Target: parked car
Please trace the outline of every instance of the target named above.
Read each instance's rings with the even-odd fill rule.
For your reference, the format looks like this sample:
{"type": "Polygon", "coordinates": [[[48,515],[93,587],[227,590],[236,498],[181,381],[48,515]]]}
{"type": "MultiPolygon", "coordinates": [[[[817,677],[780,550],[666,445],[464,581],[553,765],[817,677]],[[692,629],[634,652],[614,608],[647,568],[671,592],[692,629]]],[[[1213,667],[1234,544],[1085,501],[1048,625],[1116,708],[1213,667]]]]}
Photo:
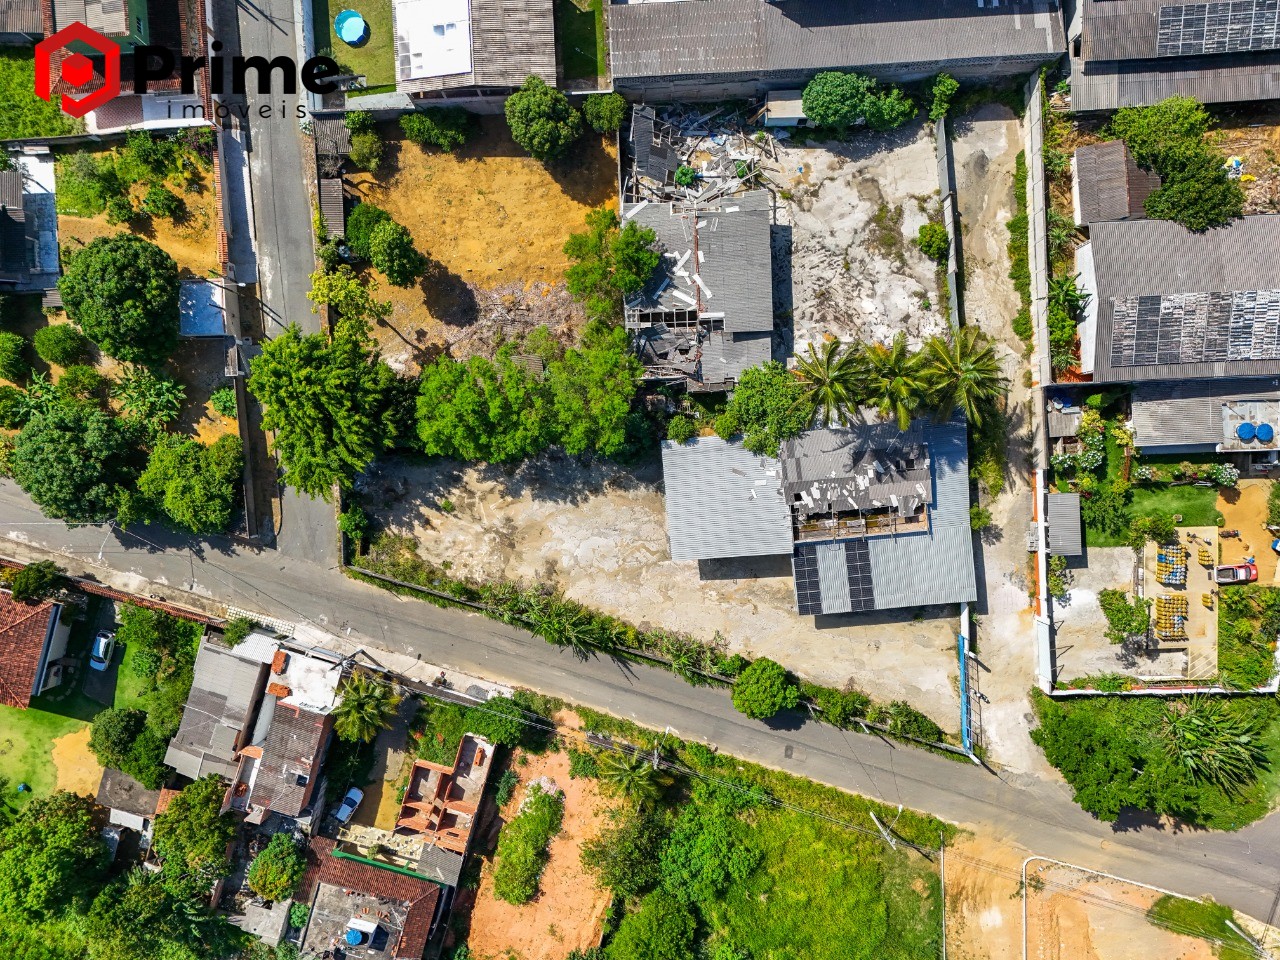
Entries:
{"type": "Polygon", "coordinates": [[[108,631],[100,631],[95,637],[90,658],[90,668],[100,671],[106,671],[110,665],[115,650],[115,634],[108,631]]]}
{"type": "Polygon", "coordinates": [[[1217,566],[1215,572],[1215,581],[1219,584],[1239,584],[1256,582],[1258,578],[1257,566],[1253,563],[1241,563],[1243,564],[1225,565],[1217,566]]]}
{"type": "Polygon", "coordinates": [[[342,824],[348,823],[363,800],[363,791],[353,787],[347,793],[334,813],[335,819],[342,824]]]}

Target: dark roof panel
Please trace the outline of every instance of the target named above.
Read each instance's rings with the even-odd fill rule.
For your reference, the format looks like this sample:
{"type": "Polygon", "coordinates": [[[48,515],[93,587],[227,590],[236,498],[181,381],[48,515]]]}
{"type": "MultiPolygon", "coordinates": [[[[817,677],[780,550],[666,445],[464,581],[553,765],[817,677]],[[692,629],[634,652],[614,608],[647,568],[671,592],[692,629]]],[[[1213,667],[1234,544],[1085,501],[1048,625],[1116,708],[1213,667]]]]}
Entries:
{"type": "Polygon", "coordinates": [[[1077,148],[1075,155],[1075,177],[1078,188],[1080,205],[1080,223],[1088,224],[1106,220],[1141,219],[1145,217],[1144,201],[1161,185],[1160,177],[1139,167],[1124,142],[1119,140],[1077,148]]]}

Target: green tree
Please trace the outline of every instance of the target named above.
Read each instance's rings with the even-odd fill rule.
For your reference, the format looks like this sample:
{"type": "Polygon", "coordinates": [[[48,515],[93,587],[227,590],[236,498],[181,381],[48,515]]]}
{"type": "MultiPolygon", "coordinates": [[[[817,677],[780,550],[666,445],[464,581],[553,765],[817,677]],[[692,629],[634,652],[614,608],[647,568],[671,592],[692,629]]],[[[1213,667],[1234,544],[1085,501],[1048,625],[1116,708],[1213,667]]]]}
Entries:
{"type": "Polygon", "coordinates": [[[587,232],[571,234],[564,247],[564,252],[573,262],[565,274],[566,286],[572,296],[583,305],[589,318],[605,322],[616,321],[621,315],[622,299],[641,290],[653,275],[661,259],[660,253],[653,248],[656,236],[652,229],[640,227],[632,221],[620,228],[616,212],[606,208],[589,211],[586,217],[587,232]]]}
{"type": "Polygon", "coordinates": [[[406,137],[420,146],[435,146],[447,152],[465,144],[474,127],[471,114],[461,108],[443,107],[414,112],[401,116],[400,123],[406,137]]]}
{"type": "Polygon", "coordinates": [[[358,167],[372,173],[376,173],[381,165],[384,157],[384,143],[376,132],[372,131],[352,133],[351,138],[350,160],[358,167]]]}
{"type": "Polygon", "coordinates": [[[238,410],[235,387],[225,386],[215,389],[210,396],[210,404],[217,413],[228,418],[236,418],[238,410]]]}
{"type": "Polygon", "coordinates": [[[661,819],[654,814],[626,808],[612,812],[609,824],[583,844],[580,856],[583,866],[592,873],[600,886],[613,892],[615,896],[627,899],[638,896],[660,881],[659,854],[665,831],[661,819]]]}
{"type": "Polygon", "coordinates": [[[835,72],[823,72],[816,75],[803,89],[802,104],[805,115],[812,123],[844,132],[865,117],[866,103],[878,85],[873,78],[858,74],[835,72]]]}
{"type": "Polygon", "coordinates": [[[121,407],[125,413],[138,419],[153,431],[158,432],[167,424],[177,419],[185,396],[185,387],[164,373],[157,373],[147,367],[132,367],[112,389],[113,396],[119,400],[121,407]]]}
{"type": "Polygon", "coordinates": [[[57,392],[65,398],[76,400],[84,400],[99,395],[107,380],[92,367],[84,364],[73,364],[65,368],[56,385],[57,392]]]}
{"type": "Polygon", "coordinates": [[[9,582],[13,600],[19,602],[40,602],[55,593],[61,583],[61,577],[64,571],[55,562],[46,560],[31,563],[14,572],[9,582]]]}
{"type": "Polygon", "coordinates": [[[227,646],[234,647],[245,640],[253,632],[257,625],[255,621],[247,617],[239,616],[227,621],[222,630],[222,639],[227,646]]]}
{"type": "Polygon", "coordinates": [[[72,324],[57,324],[40,328],[34,333],[33,341],[36,353],[43,361],[65,367],[81,362],[89,356],[90,341],[72,324]]]}
{"type": "Polygon", "coordinates": [[[867,398],[883,417],[895,419],[900,429],[905,430],[927,394],[926,382],[922,372],[921,354],[909,352],[905,334],[899,331],[889,346],[877,343],[867,345],[864,352],[867,398]]]}
{"type": "Polygon", "coordinates": [[[580,346],[566,351],[563,357],[552,362],[547,369],[547,383],[551,391],[556,437],[569,454],[579,454],[591,449],[608,457],[620,451],[627,440],[627,419],[643,368],[631,350],[626,331],[620,327],[609,327],[597,321],[590,321],[584,330],[580,346]]]}
{"type": "Polygon", "coordinates": [[[393,222],[389,212],[371,203],[362,202],[355,205],[347,219],[345,239],[352,254],[362,260],[370,260],[371,256],[370,245],[374,229],[379,225],[386,222],[393,222]]]}
{"type": "Polygon", "coordinates": [[[513,140],[536,159],[546,161],[560,156],[582,133],[582,121],[579,112],[571,106],[563,93],[549,86],[539,77],[529,76],[517,92],[508,97],[505,103],[505,115],[513,140]]]}
{"type": "Polygon", "coordinates": [[[148,188],[141,205],[141,210],[149,216],[175,220],[184,211],[185,205],[182,199],[161,184],[153,184],[148,188]]]}
{"type": "Polygon", "coordinates": [[[790,679],[782,666],[769,658],[761,658],[756,660],[739,675],[733,687],[732,700],[735,709],[752,719],[769,719],[781,710],[794,708],[799,702],[799,689],[790,679]]]}
{"type": "Polygon", "coordinates": [[[500,349],[494,362],[475,355],[462,364],[444,355],[422,372],[418,405],[418,435],[427,456],[442,456],[497,463],[524,458],[546,447],[550,433],[551,399],[547,385],[513,360],[509,344],[500,349]]]}
{"type": "Polygon", "coordinates": [[[527,723],[530,718],[515,700],[507,696],[494,696],[485,702],[482,708],[476,708],[469,712],[469,725],[472,731],[498,745],[513,747],[519,744],[524,737],[527,723]]]}
{"type": "Polygon", "coordinates": [[[949,111],[953,97],[959,89],[959,82],[946,73],[940,73],[934,79],[931,89],[932,98],[929,113],[930,121],[936,121],[945,117],[949,111]]]}
{"type": "Polygon", "coordinates": [[[804,402],[805,385],[775,360],[743,372],[723,414],[715,422],[716,433],[726,440],[739,433],[743,434],[744,447],[754,453],[776,457],[782,441],[796,436],[809,427],[812,419],[810,410],[804,402]]]}
{"type": "Polygon", "coordinates": [[[137,738],[145,725],[146,715],[143,711],[134,709],[115,709],[109,708],[100,712],[93,720],[89,742],[89,747],[104,767],[122,768],[137,738]]]}
{"type": "Polygon", "coordinates": [[[691,417],[682,414],[674,416],[668,423],[667,439],[678,444],[683,444],[698,434],[698,425],[691,417]]]}
{"type": "Polygon", "coordinates": [[[865,108],[865,117],[868,127],[873,130],[886,131],[896,128],[912,119],[917,114],[917,108],[907,95],[897,86],[874,93],[867,101],[865,108]]]}
{"type": "Polygon", "coordinates": [[[583,114],[588,124],[599,133],[611,133],[617,131],[625,120],[628,108],[627,101],[618,93],[609,93],[607,94],[592,94],[586,97],[583,106],[583,114]]]}
{"type": "Polygon", "coordinates": [[[393,371],[378,359],[364,325],[346,321],[340,322],[331,341],[320,334],[302,335],[296,324],[263,345],[262,353],[250,362],[249,390],[266,406],[262,425],[275,433],[274,451],[286,469],[285,481],[308,496],[330,498],[334,486],[349,490],[355,475],[364,469],[380,451],[389,447],[395,438],[394,418],[386,402],[395,378],[393,371]]]}
{"type": "Polygon", "coordinates": [[[352,504],[338,516],[338,528],[353,541],[357,550],[368,534],[370,523],[367,513],[357,504],[352,504]]]}
{"type": "Polygon", "coordinates": [[[920,371],[932,403],[941,417],[948,418],[958,408],[975,427],[981,427],[985,415],[1007,395],[1009,385],[993,346],[976,327],[966,327],[954,333],[951,341],[939,336],[930,339],[926,344],[920,371]]]}
{"type": "Polygon", "coordinates": [[[537,892],[539,880],[548,858],[547,847],[552,838],[559,833],[563,822],[564,800],[561,792],[546,792],[537,784],[532,784],[517,816],[504,827],[499,836],[493,878],[493,893],[499,900],[518,905],[528,902],[537,892]]]}
{"type": "Polygon", "coordinates": [[[1193,781],[1213,783],[1228,791],[1234,791],[1254,781],[1260,768],[1266,764],[1266,752],[1259,725],[1239,712],[1232,712],[1226,702],[1205,697],[1195,697],[1188,700],[1168,703],[1164,720],[1163,736],[1167,753],[1174,762],[1188,773],[1193,781]]]}
{"type": "Polygon", "coordinates": [[[362,110],[351,110],[344,114],[344,123],[350,133],[368,133],[374,131],[376,127],[375,120],[371,112],[362,110]]]}
{"type": "Polygon", "coordinates": [[[251,863],[246,876],[246,882],[250,889],[265,899],[273,902],[287,899],[292,895],[306,868],[306,859],[301,849],[289,833],[276,833],[271,838],[267,846],[251,863]]]}
{"type": "Polygon", "coordinates": [[[1211,118],[1202,105],[1191,97],[1173,96],[1151,106],[1122,108],[1115,113],[1107,130],[1108,135],[1124,141],[1138,165],[1156,169],[1169,151],[1190,141],[1199,142],[1209,130],[1211,118]]]}
{"type": "Polygon", "coordinates": [[[856,346],[845,347],[836,339],[824,343],[820,352],[809,343],[807,355],[797,357],[796,374],[804,385],[803,404],[822,425],[841,425],[847,422],[859,403],[863,374],[861,350],[856,346]]]}
{"type": "Polygon", "coordinates": [[[154,848],[162,863],[162,873],[171,888],[181,890],[191,886],[208,890],[216,879],[227,874],[230,868],[226,850],[236,832],[236,820],[233,814],[220,812],[228,786],[217,775],[209,775],[187,785],[173,798],[165,811],[157,816],[154,825],[154,848]]]}
{"type": "Polygon", "coordinates": [[[410,287],[425,272],[426,258],[416,250],[409,230],[401,224],[389,220],[375,226],[370,239],[370,259],[374,266],[383,273],[391,284],[400,287],[410,287]]]}
{"type": "MultiPolygon", "coordinates": [[[[375,296],[379,288],[376,279],[369,277],[359,277],[349,265],[342,264],[332,271],[319,271],[311,275],[311,288],[306,296],[315,303],[333,306],[341,318],[354,321],[364,321],[372,324],[386,319],[391,314],[392,306],[390,302],[378,300],[375,296]]],[[[388,220],[381,220],[376,226],[386,223],[395,223],[388,220]]]]}
{"type": "Polygon", "coordinates": [[[626,914],[605,951],[608,960],[685,960],[694,955],[694,941],[697,924],[696,918],[688,906],[661,891],[655,891],[645,896],[638,911],[626,914]]]}
{"type": "Polygon", "coordinates": [[[19,334],[8,332],[0,332],[0,377],[16,383],[25,379],[31,373],[31,365],[25,354],[26,340],[19,334]]]}
{"type": "Polygon", "coordinates": [[[112,515],[124,489],[131,486],[138,473],[138,454],[135,433],[127,424],[100,411],[82,406],[60,406],[31,418],[18,437],[11,461],[14,479],[48,516],[78,522],[98,522],[112,515]]]}
{"type": "Polygon", "coordinates": [[[599,759],[599,779],[607,789],[640,806],[649,806],[657,801],[671,780],[666,773],[653,765],[651,758],[637,752],[605,751],[599,759]]]}
{"type": "Polygon", "coordinates": [[[355,670],[345,681],[340,690],[341,699],[334,711],[334,730],[344,740],[371,742],[382,729],[389,728],[395,719],[402,698],[390,683],[361,670],[355,670]]]}
{"type": "Polygon", "coordinates": [[[51,917],[77,901],[84,902],[97,887],[108,865],[107,847],[94,821],[94,800],[63,791],[35,798],[0,832],[0,917],[51,917]]]}
{"type": "Polygon", "coordinates": [[[129,363],[158,363],[166,359],[176,346],[179,329],[179,278],[175,261],[159,247],[129,232],[93,240],[70,260],[58,285],[69,317],[110,356],[129,363]]]}
{"type": "Polygon", "coordinates": [[[138,479],[137,489],[140,496],[179,529],[198,535],[222,532],[229,527],[239,492],[243,469],[242,443],[239,436],[227,434],[208,446],[194,440],[167,435],[158,440],[152,450],[146,467],[138,479]]]}

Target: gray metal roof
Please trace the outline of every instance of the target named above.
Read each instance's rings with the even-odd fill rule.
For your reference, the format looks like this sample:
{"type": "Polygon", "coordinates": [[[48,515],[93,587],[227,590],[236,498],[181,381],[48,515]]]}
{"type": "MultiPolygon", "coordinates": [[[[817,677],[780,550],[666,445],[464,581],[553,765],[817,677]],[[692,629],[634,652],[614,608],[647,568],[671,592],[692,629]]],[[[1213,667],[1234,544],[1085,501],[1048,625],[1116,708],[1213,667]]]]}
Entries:
{"type": "Polygon", "coordinates": [[[1188,378],[1262,376],[1280,373],[1280,358],[1265,331],[1274,339],[1277,322],[1266,310],[1256,331],[1248,323],[1234,329],[1231,317],[1257,314],[1256,305],[1242,311],[1213,305],[1220,299],[1188,298],[1184,294],[1232,294],[1280,290],[1280,258],[1260,252],[1280,250],[1280,215],[1246,216],[1222,228],[1196,234],[1171,221],[1153,220],[1102,222],[1092,225],[1089,249],[1093,258],[1097,315],[1094,378],[1097,383],[1188,378]],[[1152,332],[1179,338],[1157,343],[1142,340],[1152,332]],[[1159,297],[1160,301],[1137,301],[1144,297],[1159,297]]]}
{"type": "Polygon", "coordinates": [[[1155,104],[1173,95],[1189,96],[1203,103],[1232,103],[1280,98],[1280,53],[1268,52],[1219,56],[1137,61],[1088,61],[1072,59],[1071,104],[1073,110],[1083,112],[1116,110],[1121,107],[1155,104]]]}
{"type": "Polygon", "coordinates": [[[192,686],[177,734],[172,738],[164,761],[184,775],[195,779],[210,771],[225,775],[234,771],[236,736],[248,730],[267,671],[266,665],[241,658],[228,648],[207,637],[201,643],[196,657],[192,686]]]}
{"type": "Polygon", "coordinates": [[[335,117],[317,117],[313,119],[313,135],[317,153],[322,156],[347,157],[351,150],[351,135],[343,116],[335,117]]]}
{"type": "Polygon", "coordinates": [[[457,887],[465,860],[463,855],[437,846],[427,845],[423,849],[417,865],[417,872],[441,884],[452,887],[457,887]]]}
{"type": "Polygon", "coordinates": [[[780,451],[784,497],[802,515],[867,510],[890,506],[891,498],[898,498],[907,514],[932,501],[932,486],[928,453],[923,441],[923,424],[917,420],[904,432],[893,422],[866,424],[850,428],[813,429],[782,443],[780,451]]]}
{"type": "Polygon", "coordinates": [[[1082,410],[1079,408],[1059,410],[1049,407],[1047,411],[1047,422],[1048,434],[1051,439],[1076,436],[1082,417],[1082,410]]]}
{"type": "MultiPolygon", "coordinates": [[[[250,798],[252,805],[291,817],[299,815],[309,802],[323,758],[323,754],[332,724],[332,714],[320,714],[294,705],[276,702],[250,798]]],[[[274,699],[269,692],[266,699],[274,699]]]]}
{"type": "Polygon", "coordinates": [[[780,489],[780,465],[776,459],[752,454],[737,441],[727,442],[717,437],[699,437],[682,444],[663,441],[662,452],[668,536],[673,560],[686,560],[791,554],[792,547],[791,516],[780,489]]]}
{"type": "Polygon", "coordinates": [[[1057,5],[1041,0],[1010,4],[979,4],[971,0],[919,0],[908,5],[894,0],[863,0],[856,4],[827,0],[788,0],[784,3],[769,3],[764,0],[678,0],[674,2],[607,4],[612,72],[616,79],[708,74],[757,76],[772,71],[886,67],[930,61],[947,62],[1017,56],[1049,58],[1065,50],[1065,38],[1057,5]]]}
{"type": "Polygon", "coordinates": [[[333,178],[321,177],[318,182],[319,205],[326,231],[330,237],[341,238],[345,236],[345,203],[342,176],[333,178]]]}
{"type": "Polygon", "coordinates": [[[1120,61],[1246,52],[1280,48],[1277,19],[1280,9],[1274,0],[1227,0],[1223,2],[1180,3],[1161,0],[1084,0],[1082,11],[1082,54],[1086,59],[1120,61]]]}
{"type": "Polygon", "coordinates": [[[1161,184],[1160,177],[1155,173],[1142,170],[1135,161],[1123,141],[1116,140],[1077,148],[1074,159],[1074,174],[1078,186],[1081,222],[1085,224],[1113,220],[1141,219],[1145,217],[1144,202],[1161,184]]]}
{"type": "MultiPolygon", "coordinates": [[[[1145,450],[1158,450],[1169,447],[1216,447],[1230,441],[1232,408],[1249,406],[1251,411],[1264,414],[1260,421],[1280,427],[1280,378],[1259,379],[1203,380],[1140,384],[1133,389],[1131,404],[1135,446],[1145,450]]],[[[1250,449],[1250,445],[1239,445],[1240,449],[1250,449]]],[[[1252,449],[1259,449],[1261,445],[1253,444],[1252,449]]]]}
{"type": "Polygon", "coordinates": [[[1076,493],[1050,493],[1047,498],[1048,502],[1046,514],[1050,552],[1055,555],[1070,557],[1080,556],[1083,552],[1080,495],[1076,493]]]}
{"type": "Polygon", "coordinates": [[[40,36],[44,34],[44,28],[40,0],[0,0],[0,33],[17,33],[40,36]]]}

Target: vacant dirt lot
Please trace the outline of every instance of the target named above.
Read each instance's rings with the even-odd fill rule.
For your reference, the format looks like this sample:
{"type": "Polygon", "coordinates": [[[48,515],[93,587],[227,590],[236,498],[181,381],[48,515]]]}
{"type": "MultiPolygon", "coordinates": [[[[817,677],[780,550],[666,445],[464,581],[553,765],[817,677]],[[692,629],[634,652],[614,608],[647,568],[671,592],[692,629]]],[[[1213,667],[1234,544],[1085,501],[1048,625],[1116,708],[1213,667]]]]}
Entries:
{"type": "Polygon", "coordinates": [[[502,813],[504,823],[514,817],[531,781],[548,776],[565,793],[565,810],[562,831],[550,842],[548,862],[539,883],[539,893],[532,902],[517,907],[496,899],[492,893],[493,863],[485,860],[466,941],[474,957],[492,960],[561,960],[572,951],[590,948],[599,942],[602,919],[611,895],[598,889],[580,861],[581,846],[603,827],[609,803],[601,797],[596,780],[570,780],[568,754],[561,752],[529,757],[523,765],[518,755],[515,767],[522,783],[502,813]]]}
{"type": "Polygon", "coordinates": [[[235,417],[226,417],[214,409],[210,401],[211,394],[218,388],[231,385],[231,380],[225,376],[225,343],[220,339],[200,339],[181,340],[166,370],[187,390],[175,429],[204,443],[211,443],[223,435],[238,434],[238,425],[235,417]]]}
{"type": "Polygon", "coordinates": [[[83,729],[52,741],[51,758],[57,772],[56,786],[58,790],[65,790],[84,796],[95,796],[104,770],[88,747],[91,729],[87,724],[83,729]]]}
{"type": "Polygon", "coordinates": [[[732,649],[778,660],[808,678],[838,686],[850,681],[883,700],[904,699],[930,715],[947,730],[956,728],[955,611],[933,608],[858,616],[802,618],[795,611],[791,570],[787,560],[704,564],[705,579],[700,579],[698,563],[670,561],[659,464],[628,468],[602,464],[589,467],[563,455],[549,454],[515,468],[473,467],[446,461],[382,463],[363,485],[366,500],[384,526],[417,539],[421,555],[433,563],[451,563],[453,574],[552,583],[576,600],[645,627],[665,627],[709,640],[718,631],[732,649]],[[452,513],[440,508],[448,500],[452,513]]]}
{"type": "MultiPolygon", "coordinates": [[[[430,269],[418,285],[405,290],[383,283],[378,294],[394,304],[390,322],[374,331],[389,363],[405,370],[429,360],[443,345],[456,342],[468,353],[471,337],[492,336],[504,325],[530,327],[545,321],[554,326],[574,317],[572,305],[560,284],[568,262],[562,250],[569,233],[583,230],[589,209],[616,203],[616,151],[603,137],[585,136],[569,156],[549,166],[529,157],[511,140],[502,117],[478,118],[480,133],[452,155],[399,140],[388,144],[388,159],[377,178],[359,172],[349,179],[358,197],[381,207],[412,231],[418,249],[432,260],[430,269]]],[[[398,128],[387,127],[383,136],[398,136],[398,128]]]]}
{"type": "Polygon", "coordinates": [[[1252,557],[1258,568],[1258,582],[1262,584],[1275,584],[1278,578],[1278,554],[1270,547],[1275,535],[1266,529],[1268,496],[1273,481],[1261,479],[1241,479],[1235,488],[1224,488],[1219,495],[1216,508],[1224,515],[1224,528],[1239,530],[1239,538],[1219,538],[1222,564],[1240,563],[1252,557]]]}
{"type": "Polygon", "coordinates": [[[860,136],[849,142],[779,148],[779,163],[768,165],[779,188],[778,224],[792,245],[788,272],[781,256],[775,306],[781,313],[792,312],[796,353],[827,338],[887,342],[904,330],[913,343],[945,329],[934,267],[912,242],[936,200],[938,185],[935,143],[923,125],[915,123],[889,134],[860,136]]]}

